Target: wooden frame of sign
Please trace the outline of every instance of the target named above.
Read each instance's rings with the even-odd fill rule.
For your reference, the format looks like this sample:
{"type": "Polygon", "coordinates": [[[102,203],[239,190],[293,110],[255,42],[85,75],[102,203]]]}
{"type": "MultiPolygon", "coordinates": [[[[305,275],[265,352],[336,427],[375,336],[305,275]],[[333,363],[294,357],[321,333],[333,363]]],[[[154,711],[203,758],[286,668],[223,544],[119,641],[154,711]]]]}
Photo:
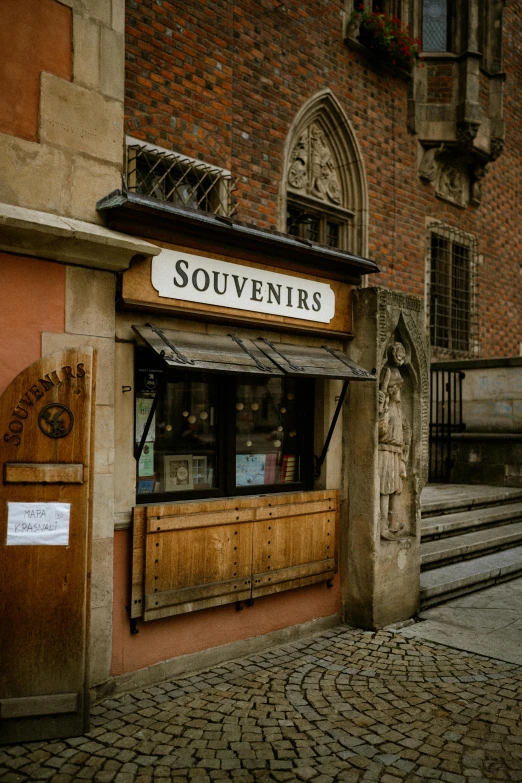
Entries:
{"type": "Polygon", "coordinates": [[[153,259],[139,259],[133,262],[131,266],[122,276],[121,302],[126,307],[136,309],[146,309],[152,312],[168,313],[185,316],[192,319],[203,318],[208,321],[225,322],[230,325],[245,326],[261,325],[265,328],[273,328],[310,334],[328,335],[334,338],[346,339],[352,337],[351,299],[352,285],[344,281],[309,271],[294,271],[277,264],[259,263],[239,257],[232,257],[219,252],[211,252],[162,242],[158,243],[162,247],[176,251],[181,258],[197,254],[202,257],[226,262],[243,267],[247,276],[250,269],[254,278],[256,270],[265,271],[270,270],[275,276],[286,275],[296,290],[295,297],[296,313],[298,304],[297,293],[299,279],[307,282],[312,281],[330,287],[335,299],[335,311],[329,323],[290,317],[273,313],[258,312],[254,309],[241,309],[161,296],[152,284],[152,273],[153,259]]]}

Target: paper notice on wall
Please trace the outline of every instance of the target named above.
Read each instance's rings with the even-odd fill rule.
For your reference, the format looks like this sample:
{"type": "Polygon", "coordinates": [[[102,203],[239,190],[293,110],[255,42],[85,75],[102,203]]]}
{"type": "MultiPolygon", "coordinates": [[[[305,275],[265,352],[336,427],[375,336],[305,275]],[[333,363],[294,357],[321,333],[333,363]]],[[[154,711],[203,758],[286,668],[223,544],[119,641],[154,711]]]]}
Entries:
{"type": "Polygon", "coordinates": [[[8,502],[7,545],[43,545],[68,546],[71,503],[44,503],[30,502],[24,503],[8,502]]]}

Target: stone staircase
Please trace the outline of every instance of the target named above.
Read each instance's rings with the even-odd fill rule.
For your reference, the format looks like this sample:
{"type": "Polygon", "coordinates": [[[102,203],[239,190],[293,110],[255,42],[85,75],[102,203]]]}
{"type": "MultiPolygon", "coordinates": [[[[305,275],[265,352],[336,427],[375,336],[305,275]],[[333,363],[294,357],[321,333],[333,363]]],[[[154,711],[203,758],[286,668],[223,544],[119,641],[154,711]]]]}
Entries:
{"type": "Polygon", "coordinates": [[[522,488],[446,484],[442,485],[428,485],[422,493],[421,564],[421,609],[442,603],[451,599],[522,575],[522,488]]]}

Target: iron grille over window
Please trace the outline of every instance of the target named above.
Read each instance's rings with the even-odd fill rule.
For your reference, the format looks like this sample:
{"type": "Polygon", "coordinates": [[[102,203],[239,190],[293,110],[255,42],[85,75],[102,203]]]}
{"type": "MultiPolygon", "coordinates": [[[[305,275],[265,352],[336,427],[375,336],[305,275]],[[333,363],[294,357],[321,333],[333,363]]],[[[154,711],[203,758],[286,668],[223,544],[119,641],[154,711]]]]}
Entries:
{"type": "Polygon", "coordinates": [[[433,347],[448,352],[463,354],[476,353],[478,348],[477,335],[475,297],[477,250],[477,244],[474,238],[456,229],[438,223],[430,225],[428,260],[429,278],[429,310],[430,340],[433,347]]]}
{"type": "Polygon", "coordinates": [[[173,203],[179,206],[199,209],[224,216],[231,216],[236,213],[232,194],[236,187],[230,172],[195,159],[127,137],[126,153],[125,184],[127,191],[173,203]]]}

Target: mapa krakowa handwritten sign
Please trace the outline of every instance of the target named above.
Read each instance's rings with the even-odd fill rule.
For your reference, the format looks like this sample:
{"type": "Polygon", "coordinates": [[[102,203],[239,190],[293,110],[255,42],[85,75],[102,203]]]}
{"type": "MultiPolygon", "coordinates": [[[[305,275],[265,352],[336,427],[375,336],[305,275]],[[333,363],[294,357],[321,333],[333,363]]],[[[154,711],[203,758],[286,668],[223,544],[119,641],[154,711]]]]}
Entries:
{"type": "Polygon", "coordinates": [[[152,261],[152,285],[162,297],[288,317],[329,324],[335,313],[335,295],[330,285],[312,280],[279,273],[167,249],[163,249],[152,261]]]}
{"type": "Polygon", "coordinates": [[[30,502],[24,503],[8,502],[7,545],[54,545],[67,546],[69,542],[70,503],[44,503],[30,502]]]}

